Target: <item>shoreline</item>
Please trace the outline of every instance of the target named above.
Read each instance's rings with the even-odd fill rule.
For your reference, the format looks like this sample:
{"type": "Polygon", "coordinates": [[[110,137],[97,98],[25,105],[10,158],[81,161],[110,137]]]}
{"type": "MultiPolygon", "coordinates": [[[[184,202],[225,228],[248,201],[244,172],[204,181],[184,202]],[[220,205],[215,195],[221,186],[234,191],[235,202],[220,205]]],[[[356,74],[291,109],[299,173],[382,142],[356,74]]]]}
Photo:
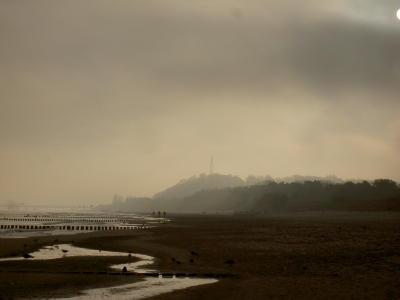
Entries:
{"type": "MultiPolygon", "coordinates": [[[[97,250],[100,242],[104,250],[140,253],[145,253],[156,258],[152,268],[165,272],[176,272],[210,274],[230,274],[229,278],[223,278],[214,284],[189,288],[158,296],[147,298],[152,300],[171,299],[264,299],[322,299],[328,295],[332,299],[393,299],[400,298],[397,279],[400,275],[400,251],[397,246],[400,239],[400,214],[377,214],[361,213],[342,216],[300,216],[248,217],[221,215],[201,215],[169,214],[171,222],[162,226],[141,230],[78,233],[73,238],[78,246],[97,250]],[[223,262],[234,258],[235,264],[230,267],[223,262]],[[184,263],[179,265],[171,261],[172,256],[184,263]],[[199,257],[190,255],[191,250],[199,253],[199,257]],[[188,259],[195,259],[191,265],[188,259]]],[[[113,276],[57,274],[52,277],[47,274],[6,274],[4,264],[0,262],[0,282],[15,280],[14,285],[0,283],[4,297],[17,299],[28,297],[54,298],[67,292],[130,283],[134,276],[113,276]]],[[[8,270],[18,267],[23,271],[87,270],[100,271],[108,270],[108,266],[119,261],[101,258],[85,261],[77,258],[59,260],[54,264],[36,264],[32,261],[23,261],[6,266],[8,270]]],[[[39,238],[35,244],[32,238],[18,239],[0,239],[0,258],[24,251],[23,243],[28,243],[27,250],[31,251],[44,245],[51,244],[57,238],[62,242],[71,240],[71,236],[48,236],[39,238]]]]}
{"type": "MultiPolygon", "coordinates": [[[[129,253],[129,262],[122,264],[112,265],[111,268],[115,272],[99,272],[96,274],[93,272],[84,272],[81,274],[92,275],[117,275],[124,276],[136,275],[132,282],[119,285],[102,288],[86,289],[80,292],[78,296],[74,296],[74,294],[66,295],[67,298],[56,297],[55,300],[69,299],[73,300],[84,299],[97,299],[100,297],[113,297],[116,299],[125,299],[129,300],[133,297],[136,299],[141,299],[163,294],[176,290],[194,286],[218,282],[216,279],[196,278],[184,278],[172,276],[170,277],[160,276],[154,277],[153,275],[158,273],[157,271],[143,269],[142,266],[152,265],[154,261],[154,257],[140,254],[129,253]],[[121,272],[122,268],[128,268],[126,273],[121,272]],[[145,272],[150,272],[151,277],[147,277],[145,272]]],[[[127,256],[127,253],[103,251],[99,251],[90,249],[80,248],[70,244],[58,244],[56,248],[52,246],[41,248],[37,251],[29,254],[31,256],[30,261],[37,261],[61,259],[66,256],[69,257],[93,257],[106,256],[110,257],[121,256],[127,256]]],[[[0,259],[0,262],[19,261],[26,259],[22,257],[6,258],[0,259]]],[[[80,272],[67,272],[78,275],[80,272]]],[[[24,273],[30,272],[26,270],[24,273]]]]}

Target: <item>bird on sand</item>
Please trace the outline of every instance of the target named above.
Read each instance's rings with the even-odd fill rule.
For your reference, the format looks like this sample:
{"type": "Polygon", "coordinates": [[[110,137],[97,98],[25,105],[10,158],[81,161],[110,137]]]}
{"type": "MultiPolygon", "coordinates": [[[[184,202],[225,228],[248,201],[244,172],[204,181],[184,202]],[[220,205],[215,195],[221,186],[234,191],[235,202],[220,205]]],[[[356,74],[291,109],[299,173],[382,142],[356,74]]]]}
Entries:
{"type": "Polygon", "coordinates": [[[190,264],[193,264],[194,260],[192,259],[190,259],[190,264]]]}
{"type": "Polygon", "coordinates": [[[172,257],[171,260],[174,262],[176,262],[176,259],[172,257]]]}
{"type": "Polygon", "coordinates": [[[197,252],[191,251],[191,255],[195,256],[199,256],[199,254],[195,253],[197,252]]]}
{"type": "Polygon", "coordinates": [[[229,264],[229,266],[235,265],[234,264],[234,260],[228,260],[223,263],[225,264],[229,264]]]}
{"type": "Polygon", "coordinates": [[[34,257],[29,254],[25,253],[23,253],[23,257],[27,259],[28,258],[32,258],[34,257]]]}
{"type": "Polygon", "coordinates": [[[68,250],[66,250],[62,249],[62,251],[64,254],[68,252],[68,250]]]}

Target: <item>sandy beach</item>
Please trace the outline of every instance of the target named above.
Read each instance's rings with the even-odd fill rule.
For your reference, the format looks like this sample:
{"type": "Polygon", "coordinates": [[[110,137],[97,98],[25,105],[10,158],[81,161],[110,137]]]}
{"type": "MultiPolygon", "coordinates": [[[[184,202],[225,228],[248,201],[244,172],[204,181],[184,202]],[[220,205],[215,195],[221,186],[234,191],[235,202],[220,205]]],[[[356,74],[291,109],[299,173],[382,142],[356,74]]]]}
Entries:
{"type": "MultiPolygon", "coordinates": [[[[69,243],[73,237],[77,246],[98,250],[100,243],[103,250],[125,252],[130,251],[155,257],[155,263],[148,267],[163,272],[193,273],[208,276],[212,274],[229,274],[229,278],[217,278],[219,282],[175,291],[147,299],[226,299],[400,299],[400,279],[400,215],[396,213],[318,213],[248,216],[183,214],[169,215],[172,222],[143,230],[104,231],[55,236],[39,236],[35,242],[33,237],[0,239],[0,258],[19,256],[24,252],[29,253],[53,244],[56,238],[61,243],[69,243]],[[234,265],[223,264],[228,259],[234,260],[234,265]],[[178,265],[172,261],[172,257],[183,263],[178,265]],[[200,255],[191,255],[193,250],[200,255]]],[[[43,261],[24,260],[0,262],[0,299],[47,298],[65,297],[79,294],[82,290],[133,283],[144,279],[138,276],[113,276],[109,274],[95,274],[99,272],[111,272],[110,265],[129,263],[128,257],[65,257],[58,259],[43,261]]]]}

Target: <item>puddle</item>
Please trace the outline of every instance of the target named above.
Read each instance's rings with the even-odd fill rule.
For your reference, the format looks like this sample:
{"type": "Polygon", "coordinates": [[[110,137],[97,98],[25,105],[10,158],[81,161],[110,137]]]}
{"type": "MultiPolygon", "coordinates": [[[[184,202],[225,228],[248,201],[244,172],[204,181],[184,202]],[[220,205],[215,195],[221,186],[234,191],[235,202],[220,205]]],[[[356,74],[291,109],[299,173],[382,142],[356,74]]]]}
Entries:
{"type": "MultiPolygon", "coordinates": [[[[128,252],[120,252],[104,251],[82,248],[73,246],[70,244],[59,244],[54,246],[47,246],[42,248],[36,251],[29,254],[34,257],[27,259],[32,260],[45,260],[58,259],[64,257],[87,256],[128,256],[128,252]]],[[[141,272],[150,272],[155,270],[143,269],[138,269],[139,266],[147,265],[153,263],[154,259],[153,257],[147,255],[137,254],[132,253],[131,256],[140,259],[140,261],[133,262],[131,263],[112,266],[113,269],[122,270],[123,266],[126,266],[128,271],[141,272]]],[[[0,261],[25,260],[22,256],[20,257],[16,257],[6,258],[0,259],[0,261]]]]}
{"type": "Polygon", "coordinates": [[[143,281],[109,288],[94,289],[85,291],[84,294],[75,297],[65,298],[51,298],[51,300],[76,300],[80,299],[85,300],[91,300],[105,298],[123,300],[131,300],[142,299],[177,290],[199,285],[208,284],[217,282],[217,279],[205,279],[185,278],[181,279],[171,278],[167,279],[159,278],[147,278],[143,281]]]}
{"type": "MultiPolygon", "coordinates": [[[[51,298],[61,300],[65,299],[74,300],[80,299],[87,300],[91,300],[105,298],[127,300],[141,299],[173,291],[178,289],[182,289],[194,286],[218,282],[216,279],[204,278],[189,278],[191,277],[180,278],[172,277],[168,278],[158,277],[145,277],[143,281],[112,287],[87,290],[81,295],[75,297],[65,298],[51,298]]],[[[63,257],[84,256],[128,256],[128,253],[122,252],[102,251],[77,247],[67,244],[60,244],[56,246],[49,246],[42,248],[35,252],[29,254],[34,257],[28,260],[41,260],[58,259],[63,257]]],[[[131,253],[131,256],[140,259],[139,261],[125,264],[112,265],[112,268],[120,271],[126,265],[128,272],[144,273],[145,272],[158,272],[150,269],[141,269],[140,267],[154,263],[154,258],[147,255],[131,253]]],[[[26,260],[23,257],[2,258],[0,261],[21,260],[26,260]]]]}
{"type": "Polygon", "coordinates": [[[22,238],[39,237],[43,236],[64,235],[75,235],[79,233],[87,233],[92,231],[88,231],[82,230],[83,231],[61,230],[56,229],[42,230],[23,230],[15,229],[17,230],[9,229],[5,230],[0,229],[0,238],[22,238]]]}

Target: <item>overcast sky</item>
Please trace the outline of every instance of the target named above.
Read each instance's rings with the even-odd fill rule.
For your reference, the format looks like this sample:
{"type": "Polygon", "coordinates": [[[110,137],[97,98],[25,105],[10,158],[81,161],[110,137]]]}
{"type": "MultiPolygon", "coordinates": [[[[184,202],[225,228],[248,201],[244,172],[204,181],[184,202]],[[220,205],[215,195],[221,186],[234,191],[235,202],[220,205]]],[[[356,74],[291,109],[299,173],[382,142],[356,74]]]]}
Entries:
{"type": "Polygon", "coordinates": [[[236,1],[231,0],[167,1],[92,1],[72,0],[24,1],[0,0],[0,204],[12,200],[33,204],[48,203],[91,204],[110,203],[115,192],[124,196],[150,196],[175,184],[181,179],[210,172],[210,155],[214,155],[214,173],[238,175],[244,179],[250,174],[281,177],[295,174],[325,176],[332,173],[344,179],[357,178],[367,179],[388,178],[400,182],[400,21],[395,17],[400,5],[398,0],[332,0],[236,1]]]}

